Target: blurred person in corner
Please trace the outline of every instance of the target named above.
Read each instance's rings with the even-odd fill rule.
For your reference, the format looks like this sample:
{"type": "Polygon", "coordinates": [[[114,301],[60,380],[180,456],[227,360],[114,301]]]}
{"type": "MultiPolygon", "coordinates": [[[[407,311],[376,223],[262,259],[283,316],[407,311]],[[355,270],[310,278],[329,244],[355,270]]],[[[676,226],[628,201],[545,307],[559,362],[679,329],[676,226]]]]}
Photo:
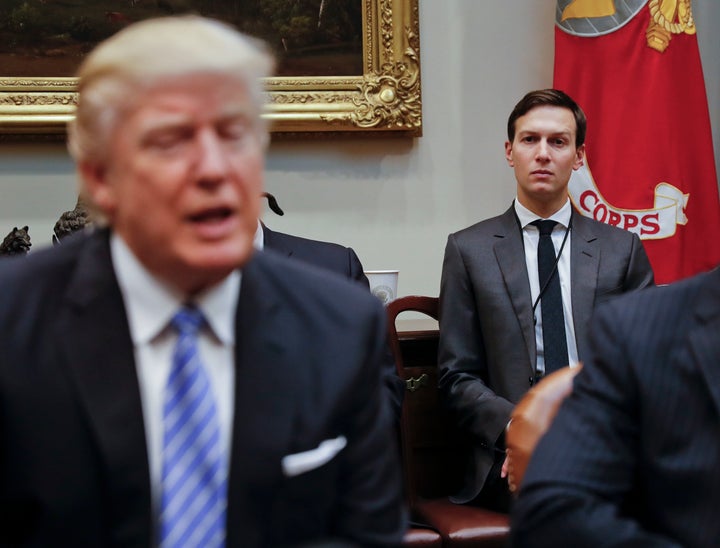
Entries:
{"type": "Polygon", "coordinates": [[[514,546],[533,548],[554,546],[692,548],[717,546],[720,538],[720,521],[717,516],[720,505],[720,286],[719,268],[683,281],[626,296],[600,307],[593,319],[589,355],[574,382],[573,390],[535,450],[527,468],[512,518],[514,546]]]}

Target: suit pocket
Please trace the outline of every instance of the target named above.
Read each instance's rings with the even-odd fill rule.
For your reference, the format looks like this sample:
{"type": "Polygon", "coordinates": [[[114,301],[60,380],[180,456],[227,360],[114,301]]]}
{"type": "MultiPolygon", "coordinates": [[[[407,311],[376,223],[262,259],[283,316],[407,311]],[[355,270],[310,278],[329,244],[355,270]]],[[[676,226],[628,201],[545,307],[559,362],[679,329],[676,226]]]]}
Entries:
{"type": "Polygon", "coordinates": [[[341,476],[342,459],[339,455],[347,443],[344,436],[322,441],[317,448],[283,457],[281,462],[284,478],[278,486],[272,510],[269,514],[271,525],[268,529],[271,536],[266,546],[293,546],[315,542],[319,539],[331,536],[336,525],[338,498],[343,491],[341,476]]]}
{"type": "Polygon", "coordinates": [[[609,301],[625,292],[624,288],[622,284],[616,286],[609,289],[603,289],[597,292],[595,300],[595,305],[597,305],[609,301]]]}
{"type": "Polygon", "coordinates": [[[346,438],[342,435],[335,438],[326,440],[320,443],[317,448],[302,452],[288,455],[282,458],[281,463],[283,474],[287,477],[294,477],[325,465],[329,462],[346,446],[347,442],[346,438]]]}

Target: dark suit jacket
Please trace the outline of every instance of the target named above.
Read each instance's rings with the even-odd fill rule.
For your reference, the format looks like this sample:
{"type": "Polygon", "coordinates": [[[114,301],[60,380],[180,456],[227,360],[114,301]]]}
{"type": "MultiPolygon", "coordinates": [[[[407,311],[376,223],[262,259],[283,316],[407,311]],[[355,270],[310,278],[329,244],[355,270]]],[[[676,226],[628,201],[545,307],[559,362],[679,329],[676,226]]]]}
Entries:
{"type": "MultiPolygon", "coordinates": [[[[257,254],[243,269],[237,316],[235,404],[230,461],[227,546],[278,546],[335,537],[362,544],[391,544],[399,541],[404,530],[400,476],[390,412],[379,387],[385,319],[379,300],[346,281],[267,252],[257,254]],[[348,444],[330,463],[294,477],[283,476],[281,457],[316,448],[324,439],[346,436],[348,444]]],[[[0,545],[55,546],[149,546],[152,539],[149,473],[140,396],[129,329],[119,288],[112,268],[107,232],[101,231],[18,260],[0,262],[0,378],[0,545]]]]}
{"type": "Polygon", "coordinates": [[[263,224],[264,242],[265,248],[270,249],[287,256],[339,274],[362,284],[369,289],[369,282],[364,273],[362,265],[353,249],[338,244],[308,239],[274,231],[263,224]]]}
{"type": "Polygon", "coordinates": [[[591,354],[575,381],[573,392],[563,405],[546,435],[540,442],[527,469],[513,518],[515,545],[529,548],[562,546],[711,547],[720,543],[720,467],[720,268],[712,272],[665,287],[639,292],[601,308],[592,323],[591,354]]]}
{"type": "MultiPolygon", "coordinates": [[[[536,345],[530,289],[521,230],[512,206],[503,215],[483,221],[449,236],[445,252],[440,293],[439,385],[445,401],[461,426],[474,439],[475,451],[462,492],[457,495],[456,502],[469,502],[480,492],[494,459],[494,448],[508,421],[513,407],[532,385],[536,364],[536,345]]],[[[653,284],[653,274],[643,246],[636,235],[573,213],[570,250],[572,287],[571,294],[574,325],[579,354],[582,359],[588,329],[588,320],[595,305],[616,295],[653,284]]]]}
{"type": "MultiPolygon", "coordinates": [[[[263,224],[264,240],[264,246],[286,256],[338,274],[359,283],[369,291],[369,282],[364,273],[363,266],[353,249],[338,244],[314,240],[273,231],[263,224]]],[[[391,406],[396,417],[400,418],[405,388],[405,383],[397,375],[393,357],[388,343],[383,360],[383,381],[389,394],[391,406]]]]}

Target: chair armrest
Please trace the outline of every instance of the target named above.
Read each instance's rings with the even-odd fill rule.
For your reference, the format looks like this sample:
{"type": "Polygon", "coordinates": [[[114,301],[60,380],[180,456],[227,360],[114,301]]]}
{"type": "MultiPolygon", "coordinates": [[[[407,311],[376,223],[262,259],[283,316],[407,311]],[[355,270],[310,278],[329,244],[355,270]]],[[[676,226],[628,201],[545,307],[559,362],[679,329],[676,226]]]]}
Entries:
{"type": "Polygon", "coordinates": [[[513,411],[506,429],[506,443],[508,466],[508,481],[511,492],[515,493],[519,490],[525,470],[533,451],[542,435],[546,432],[555,416],[562,402],[572,391],[573,378],[581,370],[581,363],[577,366],[563,368],[545,377],[525,394],[513,411]]]}

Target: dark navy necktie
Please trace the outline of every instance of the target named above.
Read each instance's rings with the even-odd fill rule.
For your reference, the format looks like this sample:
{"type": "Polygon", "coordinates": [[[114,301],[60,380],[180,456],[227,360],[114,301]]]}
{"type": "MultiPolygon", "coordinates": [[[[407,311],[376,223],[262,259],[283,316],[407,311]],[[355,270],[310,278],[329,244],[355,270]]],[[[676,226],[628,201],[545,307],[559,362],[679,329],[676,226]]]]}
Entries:
{"type": "Polygon", "coordinates": [[[554,227],[557,223],[551,220],[538,220],[531,223],[538,227],[540,235],[538,246],[538,263],[539,285],[541,293],[541,303],[545,374],[550,373],[568,365],[568,356],[561,291],[555,251],[551,236],[554,227]]]}
{"type": "Polygon", "coordinates": [[[225,546],[227,487],[226,463],[221,451],[219,418],[208,375],[201,361],[198,346],[198,332],[205,320],[201,312],[186,306],[176,314],[171,323],[178,333],[178,339],[166,388],[163,414],[164,432],[163,446],[162,499],[160,522],[160,546],[164,548],[197,546],[221,548],[225,546]]]}

